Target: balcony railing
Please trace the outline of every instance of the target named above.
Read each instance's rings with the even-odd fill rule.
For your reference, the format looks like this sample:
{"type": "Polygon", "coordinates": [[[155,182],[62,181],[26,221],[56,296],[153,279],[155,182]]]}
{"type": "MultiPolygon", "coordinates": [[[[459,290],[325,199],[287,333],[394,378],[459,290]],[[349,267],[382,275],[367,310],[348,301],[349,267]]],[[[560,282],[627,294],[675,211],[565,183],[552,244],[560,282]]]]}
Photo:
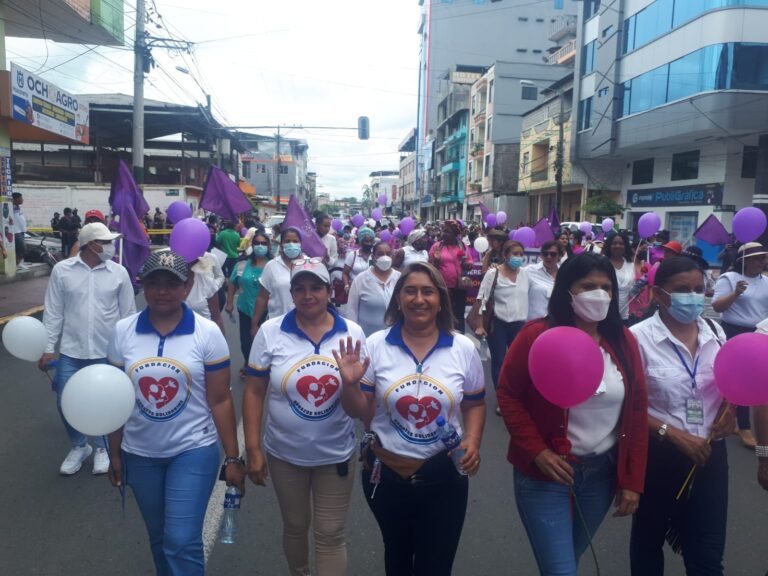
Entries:
{"type": "Polygon", "coordinates": [[[574,58],[576,53],[576,40],[571,40],[547,58],[549,64],[563,64],[574,58]]]}
{"type": "Polygon", "coordinates": [[[576,16],[572,15],[560,15],[550,24],[549,40],[555,42],[569,35],[576,36],[576,16]]]}

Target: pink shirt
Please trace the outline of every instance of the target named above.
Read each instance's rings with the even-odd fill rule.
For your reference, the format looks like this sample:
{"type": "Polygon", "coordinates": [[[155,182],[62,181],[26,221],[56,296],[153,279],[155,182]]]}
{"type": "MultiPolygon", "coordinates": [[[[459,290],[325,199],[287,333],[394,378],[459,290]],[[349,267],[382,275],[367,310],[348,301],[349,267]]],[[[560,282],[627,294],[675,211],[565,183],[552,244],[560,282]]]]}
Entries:
{"type": "Polygon", "coordinates": [[[434,261],[435,253],[439,259],[439,269],[448,288],[454,288],[458,286],[458,281],[462,274],[461,262],[466,256],[465,252],[460,246],[456,245],[452,246],[441,243],[435,243],[429,251],[430,260],[434,261]]]}

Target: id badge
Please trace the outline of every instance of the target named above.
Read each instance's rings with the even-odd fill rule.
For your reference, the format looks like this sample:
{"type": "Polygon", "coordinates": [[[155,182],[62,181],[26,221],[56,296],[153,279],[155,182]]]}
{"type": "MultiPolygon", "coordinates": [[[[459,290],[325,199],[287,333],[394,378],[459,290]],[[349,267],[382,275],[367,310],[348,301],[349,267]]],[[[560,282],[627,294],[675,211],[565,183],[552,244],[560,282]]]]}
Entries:
{"type": "Polygon", "coordinates": [[[688,398],[686,401],[686,422],[689,424],[700,425],[704,425],[704,413],[703,400],[694,398],[688,398]]]}

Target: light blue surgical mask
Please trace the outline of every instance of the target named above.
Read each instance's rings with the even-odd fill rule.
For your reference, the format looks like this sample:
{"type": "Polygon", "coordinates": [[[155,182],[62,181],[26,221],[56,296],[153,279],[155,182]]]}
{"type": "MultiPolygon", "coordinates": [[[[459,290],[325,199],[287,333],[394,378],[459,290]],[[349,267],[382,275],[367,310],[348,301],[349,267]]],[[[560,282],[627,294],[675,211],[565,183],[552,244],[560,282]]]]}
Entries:
{"type": "Polygon", "coordinates": [[[254,245],[253,248],[253,254],[256,256],[262,257],[266,255],[268,251],[268,249],[266,245],[254,245]]]}
{"type": "Polygon", "coordinates": [[[662,289],[667,294],[670,296],[671,302],[668,310],[671,316],[680,323],[687,324],[694,323],[703,311],[705,303],[705,295],[693,292],[685,293],[669,293],[662,289]]]}
{"type": "Polygon", "coordinates": [[[525,260],[523,257],[516,256],[511,256],[507,261],[508,266],[513,269],[518,269],[524,264],[525,260]]]}
{"type": "Polygon", "coordinates": [[[301,255],[301,243],[290,242],[288,243],[284,243],[282,247],[284,255],[290,259],[294,259],[301,255]]]}

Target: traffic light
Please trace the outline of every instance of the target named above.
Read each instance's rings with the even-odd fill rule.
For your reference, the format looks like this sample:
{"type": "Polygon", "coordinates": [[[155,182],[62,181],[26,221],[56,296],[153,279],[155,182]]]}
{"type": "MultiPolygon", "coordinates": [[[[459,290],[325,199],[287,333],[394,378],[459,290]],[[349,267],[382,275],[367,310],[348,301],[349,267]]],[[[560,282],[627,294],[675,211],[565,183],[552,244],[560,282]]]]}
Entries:
{"type": "Polygon", "coordinates": [[[358,118],[358,138],[361,140],[365,140],[369,139],[369,118],[366,116],[362,116],[358,118]]]}

